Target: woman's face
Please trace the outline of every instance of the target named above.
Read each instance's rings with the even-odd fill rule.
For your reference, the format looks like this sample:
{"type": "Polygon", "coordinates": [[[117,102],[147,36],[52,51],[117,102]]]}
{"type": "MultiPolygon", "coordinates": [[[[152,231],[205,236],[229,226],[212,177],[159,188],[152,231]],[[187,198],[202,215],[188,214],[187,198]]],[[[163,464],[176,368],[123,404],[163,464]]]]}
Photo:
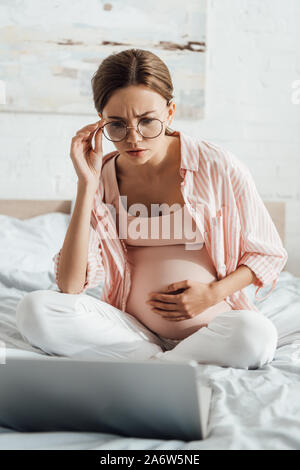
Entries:
{"type": "Polygon", "coordinates": [[[128,129],[127,137],[123,140],[118,142],[114,142],[114,145],[123,158],[132,164],[144,164],[150,159],[156,156],[161,157],[168,147],[170,139],[165,134],[165,128],[171,124],[175,110],[175,103],[172,102],[168,107],[166,100],[158,93],[143,85],[132,85],[125,88],[116,90],[107,103],[103,110],[102,116],[98,113],[100,117],[107,120],[107,122],[116,122],[121,120],[129,126],[136,127],[128,129]],[[163,128],[161,134],[157,137],[149,139],[142,136],[136,129],[141,117],[136,116],[152,111],[148,114],[145,114],[145,118],[157,118],[163,121],[163,128]],[[146,151],[137,156],[127,153],[130,149],[139,148],[146,149],[146,151]]]}

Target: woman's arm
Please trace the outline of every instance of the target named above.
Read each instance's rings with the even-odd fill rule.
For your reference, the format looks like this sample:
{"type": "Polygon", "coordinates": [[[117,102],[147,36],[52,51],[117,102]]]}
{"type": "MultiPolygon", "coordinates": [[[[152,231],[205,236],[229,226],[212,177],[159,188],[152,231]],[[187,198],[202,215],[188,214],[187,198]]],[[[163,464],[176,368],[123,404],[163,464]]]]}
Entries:
{"type": "Polygon", "coordinates": [[[233,272],[226,277],[220,280],[212,282],[211,285],[214,301],[215,304],[219,303],[227,297],[231,295],[235,292],[240,290],[252,283],[256,284],[257,280],[255,273],[247,266],[241,265],[233,272]]]}
{"type": "Polygon", "coordinates": [[[233,190],[239,219],[241,232],[240,231],[241,249],[239,259],[235,270],[226,277],[211,283],[212,291],[216,303],[231,295],[235,292],[244,288],[250,284],[254,284],[257,288],[255,295],[255,300],[260,301],[269,296],[275,287],[280,273],[286,263],[288,256],[272,219],[264,204],[262,199],[257,190],[255,183],[251,174],[247,169],[242,171],[239,165],[233,165],[231,177],[233,190]],[[264,288],[272,282],[272,288],[263,298],[257,298],[258,291],[264,288]]]}
{"type": "Polygon", "coordinates": [[[90,223],[94,194],[87,186],[83,186],[78,183],[76,202],[70,223],[61,250],[54,257],[56,282],[62,293],[78,294],[88,287],[93,287],[100,283],[102,273],[101,264],[99,260],[100,255],[99,240],[97,234],[93,229],[90,223]]]}
{"type": "MultiPolygon", "coordinates": [[[[255,295],[255,300],[259,302],[269,296],[274,289],[278,280],[280,274],[286,263],[288,255],[283,245],[274,223],[257,189],[252,175],[248,169],[242,165],[231,154],[231,159],[236,163],[230,166],[230,186],[234,196],[238,219],[236,229],[236,231],[240,230],[238,234],[239,240],[240,251],[238,260],[234,270],[227,277],[215,282],[212,290],[217,299],[223,298],[230,295],[252,283],[257,287],[255,295]],[[271,283],[272,287],[264,297],[258,297],[258,292],[271,283]]],[[[231,230],[227,234],[230,241],[231,230]]],[[[228,173],[221,176],[226,179],[228,173]]]]}
{"type": "Polygon", "coordinates": [[[252,176],[250,172],[244,181],[242,190],[236,201],[241,227],[241,256],[239,260],[237,268],[243,265],[251,269],[255,273],[256,278],[253,282],[257,287],[255,298],[258,302],[269,296],[274,289],[278,280],[279,276],[287,261],[288,255],[283,245],[274,223],[259,194],[252,176]],[[257,293],[271,283],[272,287],[265,296],[258,298],[257,293]]]}

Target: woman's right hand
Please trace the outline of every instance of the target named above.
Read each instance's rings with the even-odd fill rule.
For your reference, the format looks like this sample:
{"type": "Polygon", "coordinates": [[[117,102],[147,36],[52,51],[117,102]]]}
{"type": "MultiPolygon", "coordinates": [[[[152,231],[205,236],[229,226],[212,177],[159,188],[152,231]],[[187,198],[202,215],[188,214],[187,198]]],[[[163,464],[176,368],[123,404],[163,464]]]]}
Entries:
{"type": "Polygon", "coordinates": [[[77,174],[79,183],[81,183],[90,187],[96,192],[99,184],[99,180],[102,166],[103,149],[102,148],[102,128],[105,123],[105,119],[100,119],[100,121],[86,126],[77,131],[75,136],[72,139],[70,152],[70,156],[77,174]],[[93,150],[92,143],[93,136],[95,136],[95,147],[93,150]]]}

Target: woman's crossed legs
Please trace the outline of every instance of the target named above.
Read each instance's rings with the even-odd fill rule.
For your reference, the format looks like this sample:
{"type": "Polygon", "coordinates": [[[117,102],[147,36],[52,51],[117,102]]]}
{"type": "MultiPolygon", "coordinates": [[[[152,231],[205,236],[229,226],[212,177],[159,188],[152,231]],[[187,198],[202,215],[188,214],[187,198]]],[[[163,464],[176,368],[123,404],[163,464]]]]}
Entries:
{"type": "Polygon", "coordinates": [[[61,355],[75,358],[124,359],[155,359],[179,362],[195,361],[201,364],[208,364],[245,369],[256,369],[273,360],[278,342],[278,334],[275,325],[261,313],[249,310],[234,310],[217,315],[209,324],[172,346],[166,346],[166,342],[146,327],[133,316],[107,303],[86,294],[69,294],[48,290],[38,290],[26,294],[17,305],[16,316],[17,326],[22,336],[33,345],[52,355],[61,355]]]}

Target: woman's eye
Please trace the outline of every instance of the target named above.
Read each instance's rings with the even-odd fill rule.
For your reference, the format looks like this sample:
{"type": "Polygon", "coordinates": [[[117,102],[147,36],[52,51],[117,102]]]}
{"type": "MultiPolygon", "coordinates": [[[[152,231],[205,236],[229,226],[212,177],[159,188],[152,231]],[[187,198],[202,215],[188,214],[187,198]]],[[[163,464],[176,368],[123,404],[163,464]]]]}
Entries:
{"type": "Polygon", "coordinates": [[[149,119],[145,118],[140,121],[146,124],[150,123],[150,121],[151,123],[153,119],[149,119]]]}
{"type": "Polygon", "coordinates": [[[120,122],[112,122],[111,124],[112,126],[117,128],[118,127],[123,127],[124,125],[124,123],[120,122]]]}

